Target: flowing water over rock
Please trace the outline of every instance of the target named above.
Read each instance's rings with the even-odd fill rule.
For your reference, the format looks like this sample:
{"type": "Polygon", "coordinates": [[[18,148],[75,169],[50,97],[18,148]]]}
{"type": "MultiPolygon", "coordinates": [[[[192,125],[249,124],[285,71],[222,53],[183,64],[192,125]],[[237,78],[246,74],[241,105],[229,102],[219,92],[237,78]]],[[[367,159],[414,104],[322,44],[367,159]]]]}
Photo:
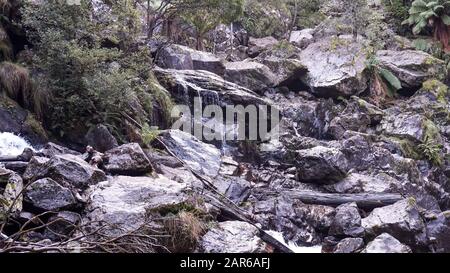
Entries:
{"type": "Polygon", "coordinates": [[[17,156],[21,154],[25,148],[30,148],[32,149],[31,145],[24,139],[23,138],[12,133],[6,132],[2,132],[4,133],[0,133],[0,156],[17,156]]]}

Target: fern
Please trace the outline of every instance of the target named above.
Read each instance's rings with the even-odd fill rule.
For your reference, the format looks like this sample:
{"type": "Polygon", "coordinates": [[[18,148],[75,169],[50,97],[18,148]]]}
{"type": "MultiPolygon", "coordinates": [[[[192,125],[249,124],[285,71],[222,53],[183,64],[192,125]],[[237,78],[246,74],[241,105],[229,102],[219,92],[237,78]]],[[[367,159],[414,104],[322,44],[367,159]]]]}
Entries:
{"type": "Polygon", "coordinates": [[[387,97],[394,98],[397,94],[398,90],[402,89],[402,85],[400,81],[393,73],[388,70],[384,68],[380,67],[379,62],[374,55],[367,60],[366,66],[371,76],[371,93],[375,98],[376,102],[383,100],[387,97]]]}

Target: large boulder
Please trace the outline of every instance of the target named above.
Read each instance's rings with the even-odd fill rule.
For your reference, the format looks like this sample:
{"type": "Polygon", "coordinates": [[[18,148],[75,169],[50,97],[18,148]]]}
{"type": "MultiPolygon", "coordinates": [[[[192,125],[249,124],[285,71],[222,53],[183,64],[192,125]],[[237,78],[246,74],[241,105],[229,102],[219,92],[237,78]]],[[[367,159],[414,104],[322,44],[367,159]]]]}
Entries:
{"type": "Polygon", "coordinates": [[[411,253],[411,249],[407,246],[403,244],[395,238],[389,234],[387,233],[383,233],[374,239],[373,241],[369,242],[365,249],[361,252],[366,253],[411,253]]]}
{"type": "Polygon", "coordinates": [[[313,33],[314,35],[314,29],[305,29],[297,31],[292,31],[289,40],[290,42],[302,48],[305,47],[307,47],[312,41],[313,43],[314,38],[313,33]]]}
{"type": "Polygon", "coordinates": [[[219,225],[211,229],[203,236],[200,242],[200,251],[207,253],[262,253],[266,252],[266,245],[259,237],[259,232],[257,228],[245,222],[235,221],[228,221],[217,224],[219,225]]]}
{"type": "Polygon", "coordinates": [[[277,84],[276,77],[268,67],[263,64],[251,61],[243,61],[239,62],[230,62],[225,65],[225,74],[224,78],[229,81],[238,84],[258,93],[263,93],[267,89],[273,87],[277,84]]]}
{"type": "Polygon", "coordinates": [[[46,161],[42,159],[38,159],[27,167],[27,170],[25,171],[27,180],[34,181],[41,178],[50,178],[65,186],[72,187],[80,189],[84,189],[90,185],[106,180],[106,175],[102,170],[90,165],[77,156],[69,154],[62,155],[55,155],[50,160],[46,161]],[[38,165],[38,169],[33,169],[38,165]]]}
{"type": "Polygon", "coordinates": [[[173,44],[166,47],[163,47],[161,51],[158,55],[158,63],[162,68],[182,70],[204,70],[209,71],[218,75],[223,75],[225,67],[223,61],[211,53],[194,50],[188,47],[180,45],[173,44]]]}
{"type": "Polygon", "coordinates": [[[171,208],[179,207],[186,203],[190,197],[189,192],[191,189],[189,184],[172,181],[163,176],[157,178],[147,177],[136,177],[118,176],[90,187],[87,192],[88,200],[88,206],[86,220],[92,222],[101,221],[107,224],[109,228],[105,232],[110,235],[117,235],[135,230],[146,224],[149,224],[149,213],[155,212],[164,214],[164,211],[171,211],[171,208]]]}
{"type": "Polygon", "coordinates": [[[361,42],[355,41],[350,37],[337,37],[335,36],[322,39],[310,45],[300,53],[300,62],[307,67],[308,72],[303,79],[304,83],[309,87],[311,92],[316,95],[326,97],[335,97],[342,96],[346,97],[360,93],[366,90],[368,79],[364,72],[366,68],[366,59],[365,48],[361,42]]]}
{"type": "Polygon", "coordinates": [[[362,219],[362,225],[369,236],[376,236],[384,233],[388,233],[395,237],[402,242],[412,246],[417,245],[421,245],[424,243],[425,225],[420,215],[414,200],[411,198],[410,198],[399,201],[392,205],[374,209],[367,217],[362,219]]]}
{"type": "Polygon", "coordinates": [[[376,53],[376,57],[381,66],[389,70],[401,80],[403,88],[413,89],[417,89],[421,87],[423,82],[431,78],[436,78],[445,79],[446,75],[445,70],[445,62],[434,57],[422,51],[408,50],[401,51],[381,50],[376,53]]]}
{"type": "Polygon", "coordinates": [[[364,233],[364,228],[361,227],[361,217],[358,210],[356,203],[350,203],[348,204],[344,204],[336,208],[336,215],[331,225],[329,233],[330,235],[338,237],[361,237],[364,233]]]}
{"type": "Polygon", "coordinates": [[[86,143],[91,146],[96,150],[100,152],[104,152],[114,148],[118,147],[118,143],[115,137],[110,133],[108,129],[105,125],[100,124],[95,126],[94,126],[89,130],[85,136],[86,143]]]}
{"type": "Polygon", "coordinates": [[[278,40],[270,36],[267,37],[259,38],[250,37],[248,47],[249,45],[248,52],[249,57],[254,58],[258,56],[261,52],[265,50],[269,50],[277,44],[278,44],[278,40]]]}
{"type": "Polygon", "coordinates": [[[428,223],[427,224],[427,232],[432,244],[434,250],[439,253],[450,253],[450,211],[445,211],[436,216],[436,218],[428,223]]]}
{"type": "Polygon", "coordinates": [[[108,151],[105,154],[106,161],[104,165],[105,170],[110,173],[114,174],[131,175],[136,175],[150,173],[152,170],[152,166],[150,161],[138,143],[128,143],[108,151]]]}
{"type": "Polygon", "coordinates": [[[265,105],[269,103],[257,95],[257,94],[250,90],[225,80],[221,77],[207,71],[202,71],[162,69],[154,69],[154,72],[159,81],[171,94],[177,101],[190,105],[191,105],[191,98],[200,96],[210,101],[213,100],[218,100],[213,103],[240,105],[248,105],[252,104],[257,105],[265,105]]]}
{"type": "Polygon", "coordinates": [[[205,175],[212,177],[216,177],[219,173],[221,161],[221,152],[213,145],[204,143],[193,136],[187,133],[177,130],[166,130],[160,136],[162,141],[178,158],[182,160],[192,169],[205,175]]]}
{"type": "Polygon", "coordinates": [[[20,213],[22,210],[22,203],[23,195],[22,197],[23,184],[23,180],[18,174],[14,172],[0,167],[0,221],[3,217],[3,213],[7,211],[14,213],[20,213]]]}
{"type": "Polygon", "coordinates": [[[335,148],[330,148],[321,146],[317,146],[312,148],[303,150],[298,150],[296,153],[296,158],[294,163],[297,169],[298,179],[301,181],[318,183],[323,184],[332,184],[346,177],[348,169],[348,163],[346,158],[342,152],[335,148]]]}
{"type": "Polygon", "coordinates": [[[77,205],[77,201],[74,196],[72,192],[67,188],[60,185],[55,181],[49,178],[44,178],[34,182],[26,189],[25,194],[25,201],[32,205],[34,207],[46,211],[56,211],[60,210],[73,208],[77,205]]]}
{"type": "Polygon", "coordinates": [[[425,116],[421,114],[416,114],[407,112],[405,113],[393,113],[385,117],[382,121],[378,129],[384,134],[390,136],[408,140],[416,144],[421,143],[428,140],[432,140],[438,143],[442,143],[441,137],[439,133],[439,130],[434,123],[425,116]]]}

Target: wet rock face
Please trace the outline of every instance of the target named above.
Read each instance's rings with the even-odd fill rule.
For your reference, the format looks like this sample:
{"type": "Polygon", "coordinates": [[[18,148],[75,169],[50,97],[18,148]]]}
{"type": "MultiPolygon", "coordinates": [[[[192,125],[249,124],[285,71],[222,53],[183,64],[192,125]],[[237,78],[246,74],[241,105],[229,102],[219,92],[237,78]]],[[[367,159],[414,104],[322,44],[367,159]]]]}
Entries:
{"type": "Polygon", "coordinates": [[[87,192],[88,202],[87,214],[86,219],[90,221],[104,221],[110,228],[105,231],[111,235],[118,235],[135,229],[149,222],[148,213],[153,212],[157,213],[162,212],[166,209],[180,205],[187,201],[189,197],[187,193],[190,188],[189,184],[180,183],[170,180],[163,176],[157,178],[145,177],[136,177],[118,176],[90,187],[87,192]]]}
{"type": "Polygon", "coordinates": [[[361,227],[361,217],[358,210],[356,203],[345,204],[340,206],[336,208],[336,215],[331,225],[329,233],[330,235],[338,237],[361,237],[364,233],[364,228],[361,227]]]}
{"type": "Polygon", "coordinates": [[[98,125],[96,126],[91,128],[88,132],[85,137],[87,144],[91,146],[96,150],[100,152],[105,152],[114,148],[118,147],[118,145],[117,141],[114,136],[110,133],[106,126],[102,125],[98,125]]]}
{"type": "Polygon", "coordinates": [[[387,233],[383,233],[374,239],[373,241],[369,242],[365,249],[361,252],[366,253],[411,253],[411,249],[407,246],[398,241],[398,240],[389,234],[387,233]]]}
{"type": "Polygon", "coordinates": [[[379,61],[381,66],[388,69],[399,78],[404,88],[417,89],[421,87],[423,82],[431,78],[445,79],[445,75],[444,61],[437,59],[426,53],[421,51],[408,50],[400,51],[382,50],[377,52],[376,56],[379,61]]]}
{"type": "Polygon", "coordinates": [[[322,184],[329,184],[334,183],[346,177],[348,168],[348,163],[343,153],[337,149],[318,146],[313,148],[297,151],[295,163],[294,163],[297,169],[298,178],[300,181],[311,182],[322,184]]]}
{"type": "Polygon", "coordinates": [[[349,96],[361,93],[367,88],[367,76],[364,74],[366,57],[364,53],[364,46],[358,42],[355,42],[352,38],[338,37],[335,36],[322,39],[310,45],[300,53],[300,62],[307,67],[308,72],[304,78],[304,83],[309,86],[312,93],[319,96],[328,97],[349,96]]]}
{"type": "Polygon", "coordinates": [[[362,227],[364,228],[368,235],[376,236],[385,232],[394,236],[399,240],[411,246],[423,244],[423,236],[425,232],[425,225],[413,201],[409,198],[398,202],[392,205],[374,209],[368,217],[362,219],[362,227]]]}
{"type": "Polygon", "coordinates": [[[140,146],[136,143],[130,143],[118,147],[108,151],[105,154],[107,161],[104,166],[106,171],[113,174],[132,175],[136,175],[150,173],[152,170],[152,166],[150,161],[140,146]]]}
{"type": "Polygon", "coordinates": [[[194,50],[188,47],[174,44],[163,48],[159,55],[158,64],[163,68],[181,70],[202,70],[209,71],[218,75],[223,75],[225,67],[224,66],[223,61],[218,58],[214,55],[210,53],[194,50]]]}
{"type": "Polygon", "coordinates": [[[33,181],[42,178],[50,178],[56,181],[62,185],[79,189],[84,189],[91,185],[95,184],[106,179],[105,173],[101,170],[95,167],[90,165],[77,156],[69,154],[65,154],[63,155],[55,155],[47,161],[43,159],[36,159],[33,164],[29,164],[25,173],[28,180],[33,181]]]}
{"type": "Polygon", "coordinates": [[[159,81],[172,95],[177,101],[182,102],[188,105],[192,104],[191,99],[195,97],[210,98],[215,98],[220,101],[214,103],[226,103],[236,105],[267,105],[268,102],[249,89],[228,81],[217,75],[206,71],[159,69],[155,69],[154,72],[159,81]]]}
{"type": "Polygon", "coordinates": [[[201,239],[199,249],[200,247],[201,252],[208,253],[262,253],[266,252],[266,245],[259,237],[259,232],[257,228],[245,222],[233,221],[221,222],[215,227],[209,230],[201,239]]]}
{"type": "Polygon", "coordinates": [[[196,171],[209,176],[214,177],[218,175],[220,168],[220,161],[221,153],[217,148],[210,144],[203,143],[193,136],[178,130],[169,130],[161,133],[161,139],[175,155],[185,162],[191,168],[196,171]]]}
{"type": "Polygon", "coordinates": [[[55,181],[49,178],[44,178],[34,182],[26,189],[24,197],[26,202],[30,203],[34,207],[46,211],[56,211],[75,207],[78,204],[74,196],[70,190],[60,185],[55,181]]]}

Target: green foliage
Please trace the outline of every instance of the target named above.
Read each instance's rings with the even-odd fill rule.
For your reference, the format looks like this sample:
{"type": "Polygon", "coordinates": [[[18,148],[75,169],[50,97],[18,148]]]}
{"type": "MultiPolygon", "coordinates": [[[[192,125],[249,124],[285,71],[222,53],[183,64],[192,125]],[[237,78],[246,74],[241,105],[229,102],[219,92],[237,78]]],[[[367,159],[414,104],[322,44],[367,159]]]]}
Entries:
{"type": "Polygon", "coordinates": [[[443,148],[443,145],[436,142],[433,138],[428,135],[426,135],[424,140],[423,141],[418,147],[421,154],[434,165],[437,166],[442,166],[443,162],[443,158],[441,152],[443,148]]]}
{"type": "Polygon", "coordinates": [[[194,27],[197,33],[197,49],[202,50],[203,46],[202,40],[205,34],[221,23],[226,24],[232,23],[243,15],[244,5],[244,0],[229,0],[225,1],[221,0],[197,0],[192,5],[197,7],[194,11],[190,9],[180,11],[183,19],[194,27]]]}
{"type": "Polygon", "coordinates": [[[273,36],[277,38],[283,37],[287,33],[289,25],[289,17],[290,11],[286,4],[286,1],[274,0],[261,1],[255,0],[246,0],[245,3],[244,15],[241,23],[251,36],[261,38],[259,37],[273,36]]]}
{"type": "Polygon", "coordinates": [[[160,133],[160,130],[150,127],[147,123],[142,127],[141,132],[141,134],[142,140],[145,145],[149,145],[157,138],[160,133]]]}
{"type": "Polygon", "coordinates": [[[321,11],[320,9],[323,1],[320,0],[292,0],[287,2],[288,7],[291,12],[291,17],[295,12],[294,7],[295,7],[294,3],[297,1],[297,19],[294,25],[301,29],[308,28],[312,28],[316,26],[322,22],[326,17],[321,11]]]}
{"type": "Polygon", "coordinates": [[[406,29],[402,26],[402,22],[408,18],[408,11],[409,7],[407,3],[403,0],[383,0],[383,4],[388,13],[388,18],[387,18],[390,24],[397,32],[398,33],[402,35],[406,34],[406,29]]]}
{"type": "Polygon", "coordinates": [[[33,43],[35,55],[33,62],[33,70],[38,72],[39,80],[37,82],[39,90],[47,90],[49,97],[49,103],[44,115],[46,125],[60,137],[70,136],[74,140],[83,136],[87,129],[93,125],[101,123],[106,125],[118,139],[123,139],[125,127],[123,115],[126,114],[139,122],[146,122],[150,113],[138,110],[141,106],[137,94],[140,90],[151,92],[145,84],[150,75],[151,57],[149,50],[136,45],[140,28],[138,12],[131,0],[103,1],[100,9],[95,13],[90,0],[81,0],[81,5],[69,5],[62,1],[50,0],[38,5],[29,4],[22,10],[24,27],[26,26],[28,39],[33,43]],[[116,39],[120,41],[119,48],[102,48],[102,41],[116,39]]]}
{"type": "Polygon", "coordinates": [[[385,98],[386,96],[391,98],[396,96],[398,90],[402,89],[402,85],[400,81],[393,73],[386,69],[380,66],[378,61],[375,56],[369,56],[367,61],[366,66],[371,76],[371,89],[372,95],[376,96],[377,101],[385,98]]]}
{"type": "Polygon", "coordinates": [[[352,28],[353,35],[356,37],[358,34],[362,34],[363,29],[364,30],[368,23],[369,12],[367,4],[367,0],[342,0],[342,4],[345,8],[345,15],[348,19],[352,28]]]}
{"type": "Polygon", "coordinates": [[[409,10],[409,18],[404,21],[403,23],[414,27],[412,30],[414,35],[417,35],[424,31],[427,26],[431,26],[433,29],[435,39],[441,41],[444,47],[447,51],[450,50],[449,45],[449,39],[450,35],[449,33],[448,26],[450,26],[450,1],[442,0],[415,0],[409,10]]]}

